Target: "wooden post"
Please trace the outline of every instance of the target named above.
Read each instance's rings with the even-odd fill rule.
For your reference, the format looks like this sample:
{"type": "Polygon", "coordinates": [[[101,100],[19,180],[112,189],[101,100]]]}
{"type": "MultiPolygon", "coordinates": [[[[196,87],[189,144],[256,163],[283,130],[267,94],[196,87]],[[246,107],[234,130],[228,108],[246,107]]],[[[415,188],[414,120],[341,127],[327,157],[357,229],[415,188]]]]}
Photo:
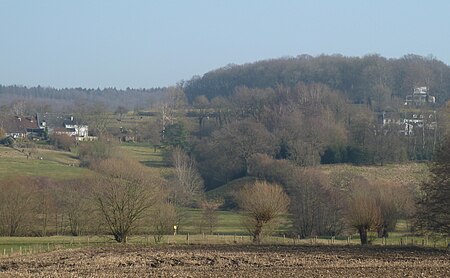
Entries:
{"type": "Polygon", "coordinates": [[[403,244],[403,240],[404,239],[400,238],[400,246],[404,245],[403,244]]]}
{"type": "Polygon", "coordinates": [[[187,233],[186,239],[188,246],[189,244],[189,233],[187,233]]]}

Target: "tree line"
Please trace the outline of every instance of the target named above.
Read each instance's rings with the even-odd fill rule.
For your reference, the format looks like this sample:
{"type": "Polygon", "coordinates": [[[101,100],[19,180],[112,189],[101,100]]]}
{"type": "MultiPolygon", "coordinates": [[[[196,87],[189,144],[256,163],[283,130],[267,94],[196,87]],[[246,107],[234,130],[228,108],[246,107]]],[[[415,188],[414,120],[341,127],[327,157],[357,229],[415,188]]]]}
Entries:
{"type": "Polygon", "coordinates": [[[407,94],[411,94],[414,87],[421,86],[427,86],[440,103],[444,103],[450,99],[450,68],[444,63],[434,58],[409,54],[397,59],[390,59],[377,55],[368,55],[361,57],[347,57],[340,55],[322,55],[314,57],[309,55],[302,55],[295,57],[265,60],[242,65],[231,65],[211,71],[201,76],[196,76],[184,84],[187,97],[190,102],[194,101],[196,97],[203,95],[210,99],[221,96],[226,97],[232,95],[236,87],[245,86],[253,89],[260,88],[270,88],[274,89],[278,86],[294,87],[299,83],[319,83],[341,92],[353,103],[363,103],[367,105],[373,110],[381,110],[391,105],[397,100],[404,101],[407,94]]]}
{"type": "Polygon", "coordinates": [[[447,120],[450,111],[445,105],[436,113],[438,125],[431,129],[426,123],[407,136],[402,133],[403,126],[396,124],[383,124],[380,114],[372,112],[367,106],[350,103],[342,93],[322,84],[315,83],[311,84],[299,83],[293,87],[280,86],[276,88],[254,89],[243,86],[236,88],[230,97],[216,97],[210,100],[204,95],[195,98],[191,106],[184,106],[189,110],[186,118],[179,115],[178,119],[174,124],[166,125],[168,134],[163,143],[182,145],[193,155],[198,163],[200,172],[208,189],[217,187],[237,178],[249,175],[249,161],[254,155],[264,154],[276,159],[286,159],[300,166],[316,166],[320,164],[347,163],[358,165],[383,165],[387,163],[399,163],[411,160],[430,160],[448,128],[447,120]],[[197,121],[196,125],[192,125],[192,120],[197,121]]]}

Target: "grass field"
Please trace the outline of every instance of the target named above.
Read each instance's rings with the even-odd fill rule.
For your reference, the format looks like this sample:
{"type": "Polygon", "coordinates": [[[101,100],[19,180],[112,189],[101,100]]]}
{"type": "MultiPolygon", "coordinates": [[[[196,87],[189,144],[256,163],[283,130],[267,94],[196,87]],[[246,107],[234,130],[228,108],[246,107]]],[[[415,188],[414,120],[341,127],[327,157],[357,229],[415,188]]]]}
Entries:
{"type": "Polygon", "coordinates": [[[44,149],[34,149],[32,157],[28,158],[24,153],[19,150],[13,149],[8,147],[0,146],[0,180],[8,176],[36,176],[52,178],[59,180],[71,179],[83,176],[88,176],[92,174],[90,170],[78,167],[78,161],[73,153],[60,151],[56,151],[44,149]]]}
{"type": "Polygon", "coordinates": [[[332,175],[336,175],[342,173],[348,173],[358,175],[363,177],[370,181],[389,182],[398,185],[417,185],[427,177],[428,173],[427,163],[406,163],[404,164],[389,164],[382,166],[356,166],[345,164],[326,165],[322,165],[318,168],[325,173],[332,175]]]}
{"type": "MultiPolygon", "coordinates": [[[[26,255],[64,249],[76,249],[78,248],[123,245],[114,241],[112,237],[108,236],[53,236],[49,237],[0,237],[0,257],[15,255],[26,255]]],[[[127,245],[164,245],[168,244],[187,245],[191,244],[212,245],[234,244],[241,245],[245,245],[252,244],[252,237],[246,233],[228,235],[217,233],[211,235],[207,234],[198,234],[185,233],[174,235],[166,235],[160,243],[155,243],[152,234],[130,236],[127,245]]],[[[347,238],[317,237],[304,239],[300,239],[293,237],[279,235],[264,238],[263,244],[267,245],[310,246],[360,246],[359,238],[355,235],[351,237],[347,238]]],[[[369,246],[395,246],[446,249],[449,241],[444,237],[431,238],[406,236],[399,234],[394,234],[386,239],[374,239],[369,246]]]]}

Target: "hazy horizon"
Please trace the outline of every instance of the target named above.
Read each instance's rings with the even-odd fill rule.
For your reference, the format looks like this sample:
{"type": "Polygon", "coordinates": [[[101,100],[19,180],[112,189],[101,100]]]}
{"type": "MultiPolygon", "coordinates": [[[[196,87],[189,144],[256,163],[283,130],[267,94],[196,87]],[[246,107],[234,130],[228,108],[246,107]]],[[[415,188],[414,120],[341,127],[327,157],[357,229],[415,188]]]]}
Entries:
{"type": "Polygon", "coordinates": [[[302,55],[340,54],[344,56],[363,56],[369,54],[377,54],[389,58],[399,58],[407,54],[431,56],[450,65],[450,20],[447,15],[450,10],[450,1],[434,1],[430,3],[419,1],[391,1],[363,2],[354,0],[342,2],[326,1],[211,1],[204,0],[188,1],[134,1],[129,3],[120,1],[87,1],[65,2],[53,0],[31,1],[4,0],[0,4],[0,33],[2,40],[0,47],[0,84],[62,88],[147,88],[164,87],[230,64],[244,64],[261,60],[302,55]]]}

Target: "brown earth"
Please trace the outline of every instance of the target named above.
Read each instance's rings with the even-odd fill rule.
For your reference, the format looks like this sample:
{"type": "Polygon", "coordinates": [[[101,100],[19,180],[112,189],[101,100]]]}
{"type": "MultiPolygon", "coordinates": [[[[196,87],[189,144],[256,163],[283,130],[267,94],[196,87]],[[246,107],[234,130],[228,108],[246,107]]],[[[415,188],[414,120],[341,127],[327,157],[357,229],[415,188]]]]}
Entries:
{"type": "Polygon", "coordinates": [[[0,277],[450,277],[450,255],[449,251],[417,248],[355,247],[333,246],[245,246],[223,245],[191,245],[189,246],[161,246],[153,247],[131,246],[95,247],[73,250],[64,250],[25,256],[0,258],[0,277]]]}

